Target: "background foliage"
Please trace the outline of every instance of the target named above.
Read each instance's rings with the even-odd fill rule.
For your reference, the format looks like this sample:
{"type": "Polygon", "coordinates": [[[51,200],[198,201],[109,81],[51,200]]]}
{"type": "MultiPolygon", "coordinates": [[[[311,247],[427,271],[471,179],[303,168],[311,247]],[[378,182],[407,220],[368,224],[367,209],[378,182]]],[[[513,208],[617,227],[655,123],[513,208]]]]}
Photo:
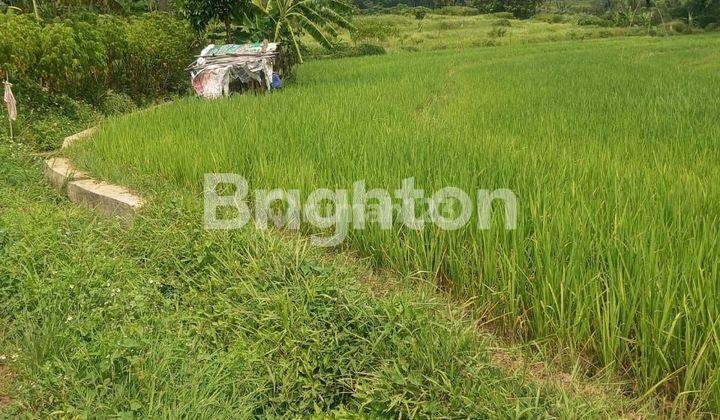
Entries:
{"type": "MultiPolygon", "coordinates": [[[[98,118],[100,112],[112,114],[135,107],[135,103],[145,103],[186,92],[189,85],[185,67],[192,59],[194,50],[199,44],[194,33],[187,23],[168,14],[148,13],[125,18],[116,16],[87,13],[37,23],[31,14],[0,13],[0,76],[4,80],[7,75],[13,84],[18,104],[19,117],[16,133],[40,150],[52,150],[67,130],[79,129],[98,118]]],[[[6,130],[7,121],[2,121],[2,129],[6,130]]]]}

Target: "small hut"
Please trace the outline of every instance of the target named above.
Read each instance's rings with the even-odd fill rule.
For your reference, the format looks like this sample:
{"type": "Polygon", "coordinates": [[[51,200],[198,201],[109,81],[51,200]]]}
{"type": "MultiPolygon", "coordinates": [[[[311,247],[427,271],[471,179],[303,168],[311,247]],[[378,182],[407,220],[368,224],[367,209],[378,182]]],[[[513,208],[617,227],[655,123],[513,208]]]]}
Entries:
{"type": "Polygon", "coordinates": [[[257,92],[263,92],[280,87],[280,80],[279,75],[273,71],[279,64],[279,44],[266,41],[259,43],[215,45],[211,44],[204,48],[193,63],[187,68],[190,72],[193,87],[198,96],[210,99],[214,99],[231,93],[248,91],[257,92]]]}

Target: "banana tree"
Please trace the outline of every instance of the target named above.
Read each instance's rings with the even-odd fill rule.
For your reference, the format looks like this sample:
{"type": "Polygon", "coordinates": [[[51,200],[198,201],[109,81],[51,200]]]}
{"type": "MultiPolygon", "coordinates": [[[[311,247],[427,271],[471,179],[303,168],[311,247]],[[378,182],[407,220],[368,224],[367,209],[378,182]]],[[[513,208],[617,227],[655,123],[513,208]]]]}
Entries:
{"type": "Polygon", "coordinates": [[[337,27],[344,28],[349,30],[354,28],[347,17],[352,11],[350,6],[342,0],[252,0],[253,7],[269,25],[263,29],[268,38],[290,47],[289,51],[298,63],[303,63],[300,38],[303,33],[307,33],[319,43],[327,48],[333,48],[331,39],[337,36],[337,27]]]}

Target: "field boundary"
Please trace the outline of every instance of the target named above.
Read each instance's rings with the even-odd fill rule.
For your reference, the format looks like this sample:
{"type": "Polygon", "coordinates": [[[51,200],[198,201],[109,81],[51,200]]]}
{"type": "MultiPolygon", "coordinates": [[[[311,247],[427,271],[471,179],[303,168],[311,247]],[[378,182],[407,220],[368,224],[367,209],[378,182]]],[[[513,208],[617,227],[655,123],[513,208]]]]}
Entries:
{"type": "MultiPolygon", "coordinates": [[[[44,160],[44,176],[57,190],[65,193],[70,201],[98,210],[107,217],[117,216],[131,218],[144,206],[144,200],[123,186],[108,183],[94,179],[84,172],[77,170],[73,163],[66,157],[55,157],[44,160]]],[[[98,131],[96,126],[85,130],[65,138],[60,150],[65,149],[77,141],[86,139],[98,131]]]]}

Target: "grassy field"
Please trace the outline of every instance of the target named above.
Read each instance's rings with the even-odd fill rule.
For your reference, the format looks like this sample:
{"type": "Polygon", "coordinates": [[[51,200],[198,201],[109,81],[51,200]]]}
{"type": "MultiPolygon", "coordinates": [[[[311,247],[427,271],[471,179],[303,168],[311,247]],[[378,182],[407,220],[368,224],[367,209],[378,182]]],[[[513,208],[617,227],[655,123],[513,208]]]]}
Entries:
{"type": "MultiPolygon", "coordinates": [[[[383,46],[389,53],[403,51],[410,52],[468,48],[568,40],[648,35],[648,34],[665,35],[672,29],[634,27],[630,28],[616,27],[581,26],[577,24],[580,15],[540,15],[533,19],[522,20],[500,17],[493,15],[455,16],[428,14],[421,23],[412,16],[398,15],[380,15],[356,16],[354,22],[358,28],[371,28],[384,27],[383,31],[370,29],[364,31],[369,37],[354,41],[348,32],[341,32],[338,41],[352,44],[365,42],[383,46]],[[372,37],[372,33],[384,35],[372,37]]],[[[314,55],[328,54],[307,35],[305,40],[314,55]]]]}
{"type": "Polygon", "coordinates": [[[331,258],[308,245],[302,238],[253,231],[207,232],[196,217],[203,204],[186,192],[167,186],[132,226],[106,219],[73,204],[45,185],[37,160],[3,140],[0,144],[0,306],[0,418],[210,418],[287,417],[317,415],[381,417],[467,417],[518,418],[638,415],[645,412],[641,403],[632,403],[620,394],[621,388],[573,379],[550,366],[540,372],[532,359],[530,369],[517,351],[500,346],[492,337],[479,334],[468,314],[427,288],[405,288],[402,279],[390,277],[394,285],[383,284],[382,294],[367,285],[382,280],[364,263],[353,258],[331,258]]]}
{"type": "Polygon", "coordinates": [[[168,106],[107,123],[93,141],[72,151],[75,160],[94,174],[157,194],[169,183],[199,194],[204,172],[236,172],[249,179],[251,188],[298,188],[305,194],[315,187],[348,187],[361,178],[372,188],[398,189],[403,178],[413,176],[418,186],[431,191],[448,184],[472,191],[477,188],[510,188],[519,198],[518,230],[505,231],[498,222],[488,231],[471,226],[451,233],[428,228],[420,232],[399,227],[387,232],[376,226],[352,233],[345,245],[373,259],[377,265],[442,281],[460,298],[474,297],[477,316],[494,321],[499,330],[542,342],[565,342],[574,354],[590,358],[598,369],[606,367],[635,379],[637,393],[663,391],[673,408],[694,407],[720,413],[720,250],[718,244],[720,201],[718,158],[720,77],[720,36],[697,36],[665,39],[644,38],[552,43],[318,62],[302,66],[297,83],[279,93],[262,97],[238,97],[210,102],[188,98],[168,106]]]}

